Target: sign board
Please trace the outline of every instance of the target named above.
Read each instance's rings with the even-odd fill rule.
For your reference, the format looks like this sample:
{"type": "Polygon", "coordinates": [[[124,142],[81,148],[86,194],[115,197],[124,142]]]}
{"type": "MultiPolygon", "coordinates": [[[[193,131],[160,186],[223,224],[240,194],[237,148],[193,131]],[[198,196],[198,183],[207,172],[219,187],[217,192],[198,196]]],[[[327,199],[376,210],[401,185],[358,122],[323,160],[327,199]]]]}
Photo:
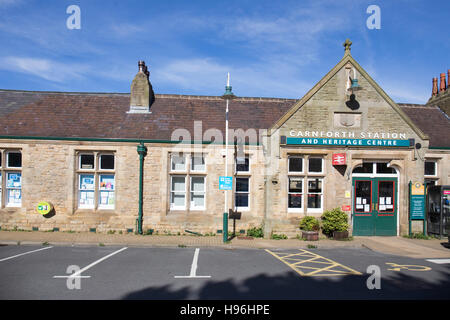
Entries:
{"type": "Polygon", "coordinates": [[[410,184],[410,219],[415,220],[425,220],[425,188],[422,182],[415,182],[410,184]]]}
{"type": "Polygon", "coordinates": [[[332,158],[332,165],[346,165],[346,154],[344,153],[333,153],[332,158]]]}
{"type": "Polygon", "coordinates": [[[287,137],[286,145],[309,145],[332,146],[354,146],[377,147],[410,147],[410,140],[386,139],[350,139],[318,138],[307,138],[287,137]]]}
{"type": "Polygon", "coordinates": [[[342,205],[342,211],[351,211],[351,205],[342,205]]]}
{"type": "Polygon", "coordinates": [[[219,179],[219,190],[232,190],[233,178],[232,176],[220,176],[219,179]]]}
{"type": "Polygon", "coordinates": [[[53,205],[49,202],[46,201],[42,201],[38,203],[37,208],[36,208],[38,213],[42,215],[46,215],[50,213],[53,209],[53,205]]]}

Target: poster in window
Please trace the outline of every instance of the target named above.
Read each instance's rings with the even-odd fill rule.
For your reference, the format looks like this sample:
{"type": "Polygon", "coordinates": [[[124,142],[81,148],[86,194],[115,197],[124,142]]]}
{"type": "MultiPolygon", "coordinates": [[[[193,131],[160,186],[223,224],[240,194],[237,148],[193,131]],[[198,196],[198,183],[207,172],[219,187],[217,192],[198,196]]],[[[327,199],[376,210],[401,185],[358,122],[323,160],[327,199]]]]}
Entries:
{"type": "Polygon", "coordinates": [[[80,185],[80,189],[85,190],[94,190],[94,179],[93,175],[82,175],[81,178],[80,185]]]}
{"type": "Polygon", "coordinates": [[[21,188],[21,174],[19,173],[10,173],[9,175],[8,173],[7,187],[10,188],[21,188]]]}

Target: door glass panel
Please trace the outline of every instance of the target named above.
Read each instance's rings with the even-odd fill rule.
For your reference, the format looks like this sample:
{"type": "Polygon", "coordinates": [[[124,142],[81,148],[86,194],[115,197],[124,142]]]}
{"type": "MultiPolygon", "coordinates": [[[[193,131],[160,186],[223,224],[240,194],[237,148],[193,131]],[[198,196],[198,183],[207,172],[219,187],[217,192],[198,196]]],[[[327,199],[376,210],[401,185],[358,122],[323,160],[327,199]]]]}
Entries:
{"type": "Polygon", "coordinates": [[[379,181],[378,186],[378,212],[393,212],[395,203],[394,202],[394,181],[379,181]]]}
{"type": "Polygon", "coordinates": [[[372,188],[371,181],[363,180],[356,180],[355,183],[355,212],[367,212],[365,213],[371,212],[371,208],[372,188]]]}

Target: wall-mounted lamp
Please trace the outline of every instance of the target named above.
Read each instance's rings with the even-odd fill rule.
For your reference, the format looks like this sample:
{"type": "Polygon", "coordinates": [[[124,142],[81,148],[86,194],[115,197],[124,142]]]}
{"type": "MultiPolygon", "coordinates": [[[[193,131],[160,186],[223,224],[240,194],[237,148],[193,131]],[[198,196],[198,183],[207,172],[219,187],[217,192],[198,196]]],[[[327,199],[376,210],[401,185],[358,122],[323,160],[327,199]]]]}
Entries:
{"type": "Polygon", "coordinates": [[[354,67],[350,69],[350,68],[347,69],[348,75],[347,85],[346,87],[347,91],[347,95],[350,95],[354,93],[354,91],[357,91],[362,89],[363,88],[359,85],[355,68],[354,67]],[[352,78],[351,73],[353,73],[353,77],[352,78]]]}

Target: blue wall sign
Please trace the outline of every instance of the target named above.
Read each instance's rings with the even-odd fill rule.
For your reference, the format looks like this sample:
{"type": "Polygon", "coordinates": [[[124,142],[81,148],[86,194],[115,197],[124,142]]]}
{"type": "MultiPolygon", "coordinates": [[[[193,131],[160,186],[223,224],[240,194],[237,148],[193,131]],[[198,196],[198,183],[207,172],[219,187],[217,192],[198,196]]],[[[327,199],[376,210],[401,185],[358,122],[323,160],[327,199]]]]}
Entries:
{"type": "Polygon", "coordinates": [[[220,176],[219,179],[219,190],[232,190],[233,178],[232,176],[220,176]]]}

